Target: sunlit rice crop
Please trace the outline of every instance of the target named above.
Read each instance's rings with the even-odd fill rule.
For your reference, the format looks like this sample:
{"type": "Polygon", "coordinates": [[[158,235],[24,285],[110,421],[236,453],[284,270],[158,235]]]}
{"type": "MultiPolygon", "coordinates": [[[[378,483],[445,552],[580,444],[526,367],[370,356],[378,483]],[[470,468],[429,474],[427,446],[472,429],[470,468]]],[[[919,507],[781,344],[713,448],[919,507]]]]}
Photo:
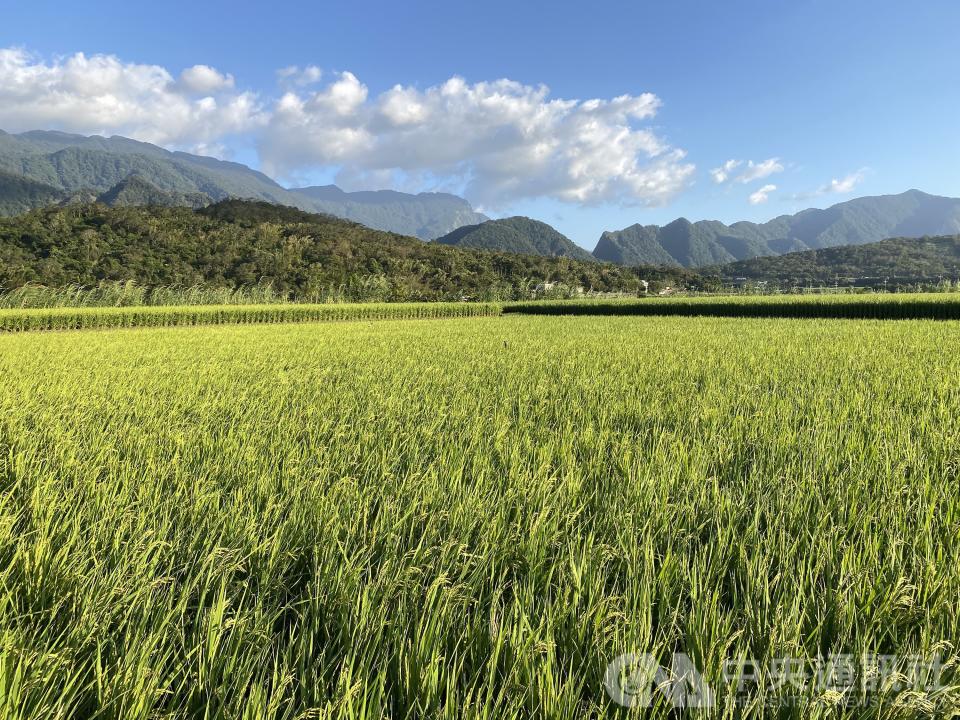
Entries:
{"type": "MultiPolygon", "coordinates": [[[[756,690],[739,699],[718,681],[724,661],[855,653],[956,657],[960,634],[960,359],[960,325],[955,323],[701,318],[512,316],[445,320],[173,328],[0,336],[0,716],[12,718],[571,718],[628,716],[604,691],[604,669],[621,652],[688,653],[717,691],[716,706],[693,716],[829,718],[945,716],[960,700],[957,690],[912,694],[888,686],[846,707],[833,695],[788,688],[756,690]]],[[[631,716],[676,717],[662,699],[631,716]]]]}

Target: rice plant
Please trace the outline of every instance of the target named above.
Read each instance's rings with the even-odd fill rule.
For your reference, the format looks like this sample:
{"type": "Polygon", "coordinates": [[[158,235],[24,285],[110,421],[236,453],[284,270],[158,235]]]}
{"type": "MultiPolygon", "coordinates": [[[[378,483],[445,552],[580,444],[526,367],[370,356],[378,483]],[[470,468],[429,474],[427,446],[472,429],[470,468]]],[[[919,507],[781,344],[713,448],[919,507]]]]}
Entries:
{"type": "Polygon", "coordinates": [[[605,669],[622,653],[688,654],[713,688],[716,702],[691,717],[882,718],[947,717],[960,706],[956,668],[960,638],[960,359],[960,326],[952,323],[655,317],[510,317],[165,329],[0,335],[0,716],[12,718],[558,718],[678,717],[661,694],[646,708],[623,709],[604,690],[605,669]],[[943,658],[943,688],[933,691],[884,682],[866,696],[763,684],[738,692],[723,682],[723,665],[732,659],[814,658],[832,653],[893,655],[902,676],[909,656],[943,658]]]}

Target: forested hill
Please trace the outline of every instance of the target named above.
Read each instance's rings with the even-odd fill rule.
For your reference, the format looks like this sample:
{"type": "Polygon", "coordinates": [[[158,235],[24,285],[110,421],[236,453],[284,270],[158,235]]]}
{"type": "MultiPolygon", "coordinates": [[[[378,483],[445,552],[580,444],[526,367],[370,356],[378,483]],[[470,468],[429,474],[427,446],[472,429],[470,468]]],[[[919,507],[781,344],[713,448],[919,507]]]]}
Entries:
{"type": "Polygon", "coordinates": [[[546,223],[521,216],[514,216],[459,228],[444,236],[437,239],[437,243],[463,247],[555,257],[568,257],[589,262],[595,260],[591,254],[574,243],[568,238],[546,223]]]}
{"type": "Polygon", "coordinates": [[[262,202],[228,200],[197,210],[180,207],[108,207],[100,203],[36,210],[17,217],[0,219],[0,286],[10,289],[31,282],[57,287],[69,284],[93,285],[102,280],[133,280],[143,285],[199,284],[232,287],[268,282],[276,289],[300,297],[335,296],[359,300],[504,299],[529,296],[530,289],[546,281],[597,291],[637,291],[640,278],[676,281],[696,278],[688,273],[665,273],[652,268],[627,268],[593,262],[457,248],[380,231],[335,218],[262,202]]]}
{"type": "Polygon", "coordinates": [[[960,279],[960,235],[952,236],[890,239],[873,243],[792,253],[775,257],[763,257],[702,269],[703,274],[730,280],[768,281],[783,284],[828,284],[866,279],[887,279],[903,284],[935,281],[940,278],[949,279],[960,279]]]}

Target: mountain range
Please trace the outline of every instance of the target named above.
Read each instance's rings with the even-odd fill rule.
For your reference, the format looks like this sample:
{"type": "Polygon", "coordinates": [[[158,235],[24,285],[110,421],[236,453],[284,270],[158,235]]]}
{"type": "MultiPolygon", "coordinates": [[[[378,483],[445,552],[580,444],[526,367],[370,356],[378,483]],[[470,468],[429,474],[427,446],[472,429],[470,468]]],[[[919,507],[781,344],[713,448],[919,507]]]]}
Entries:
{"type": "MultiPolygon", "coordinates": [[[[855,246],[896,237],[917,237],[960,234],[960,199],[933,196],[914,189],[901,194],[858,198],[823,209],[808,209],[793,215],[783,215],[765,223],[737,222],[730,225],[711,220],[692,222],[683,217],[663,226],[637,224],[619,231],[609,231],[602,234],[592,254],[594,260],[629,266],[666,266],[690,268],[713,268],[728,263],[833,247],[855,246]]],[[[520,217],[512,217],[459,228],[440,238],[436,242],[480,249],[585,259],[592,256],[546,223],[520,217]]]]}
{"type": "Polygon", "coordinates": [[[491,221],[458,196],[442,193],[408,194],[389,190],[346,192],[334,185],[286,188],[264,174],[241,164],[182,152],[174,152],[146,143],[121,137],[82,136],[52,131],[32,131],[14,135],[0,131],[0,215],[16,215],[31,209],[54,205],[97,202],[112,206],[182,206],[198,208],[230,198],[258,200],[351,220],[370,227],[459,247],[634,265],[700,268],[757,258],[838,246],[860,245],[894,237],[917,237],[960,234],[960,199],[935,196],[915,190],[896,195],[857,198],[825,209],[810,209],[761,223],[741,221],[729,225],[713,220],[692,222],[682,217],[664,226],[636,224],[621,230],[604,232],[591,254],[545,223],[520,216],[491,221]]]}
{"type": "Polygon", "coordinates": [[[960,199],[933,196],[914,189],[901,194],[858,198],[823,209],[808,209],[793,215],[784,215],[762,224],[743,221],[729,225],[716,221],[691,222],[683,217],[664,226],[638,224],[619,231],[603,233],[593,253],[597,259],[626,265],[641,264],[676,265],[695,268],[793,252],[839,246],[858,245],[896,237],[917,237],[960,233],[960,199]]]}
{"type": "Polygon", "coordinates": [[[196,206],[231,198],[254,199],[342,217],[378,229],[431,240],[466,224],[487,220],[463,199],[446,193],[422,193],[415,195],[390,191],[348,193],[333,185],[286,189],[264,174],[237,163],[181,152],[172,152],[148,143],[121,137],[82,136],[52,131],[33,131],[15,135],[0,131],[0,215],[14,215],[36,207],[99,198],[107,192],[114,203],[122,204],[124,196],[160,199],[162,205],[181,204],[196,206]],[[138,180],[126,183],[132,177],[138,180]]]}

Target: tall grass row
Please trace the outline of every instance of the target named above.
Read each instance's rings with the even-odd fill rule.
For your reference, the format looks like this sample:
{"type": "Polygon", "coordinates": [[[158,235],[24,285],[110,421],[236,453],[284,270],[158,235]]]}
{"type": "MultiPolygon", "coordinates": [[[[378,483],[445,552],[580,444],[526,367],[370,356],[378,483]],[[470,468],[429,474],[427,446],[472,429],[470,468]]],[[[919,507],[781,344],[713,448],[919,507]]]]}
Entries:
{"type": "Polygon", "coordinates": [[[494,303],[369,303],[363,304],[284,305],[149,307],[113,307],[61,308],[14,310],[0,310],[0,332],[182,326],[232,324],[283,323],[328,321],[471,317],[497,315],[501,314],[501,305],[494,303]]]}

